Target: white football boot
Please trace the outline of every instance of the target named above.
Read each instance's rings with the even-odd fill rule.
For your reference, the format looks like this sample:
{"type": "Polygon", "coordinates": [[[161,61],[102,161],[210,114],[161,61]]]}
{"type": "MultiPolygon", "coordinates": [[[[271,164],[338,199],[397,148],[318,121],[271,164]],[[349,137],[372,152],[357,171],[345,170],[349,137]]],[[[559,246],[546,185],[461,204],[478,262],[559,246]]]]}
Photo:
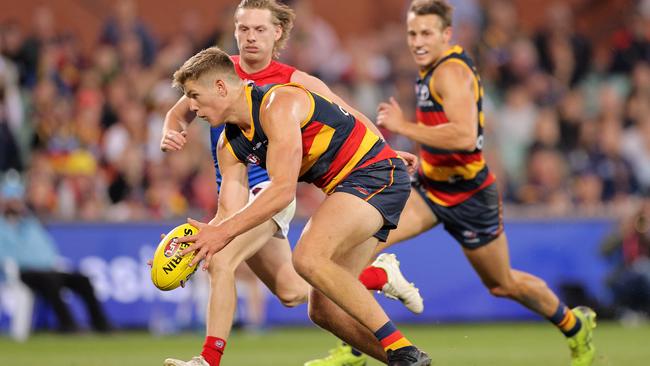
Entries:
{"type": "Polygon", "coordinates": [[[388,298],[399,300],[404,304],[407,309],[416,314],[422,313],[423,309],[423,299],[419,293],[419,289],[412,283],[408,282],[400,271],[400,263],[396,258],[395,254],[382,253],[370,266],[380,268],[386,272],[388,281],[383,287],[381,291],[388,298]]]}
{"type": "Polygon", "coordinates": [[[190,361],[185,361],[174,359],[169,358],[165,360],[163,366],[210,366],[208,362],[201,356],[195,356],[197,357],[193,357],[190,361]]]}

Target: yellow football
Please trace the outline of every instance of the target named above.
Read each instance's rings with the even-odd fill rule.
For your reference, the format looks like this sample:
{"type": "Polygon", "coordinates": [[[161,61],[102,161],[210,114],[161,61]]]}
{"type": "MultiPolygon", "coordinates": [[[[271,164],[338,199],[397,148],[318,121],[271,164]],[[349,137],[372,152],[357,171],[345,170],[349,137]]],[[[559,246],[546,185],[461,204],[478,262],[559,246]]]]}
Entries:
{"type": "Polygon", "coordinates": [[[184,256],[180,254],[182,250],[190,246],[193,243],[182,243],[178,242],[178,238],[195,234],[199,231],[192,225],[185,223],[174,228],[161,240],[156,249],[152,263],[151,272],[151,278],[154,285],[161,290],[166,291],[172,290],[180,286],[184,286],[191,276],[197,270],[197,265],[190,267],[189,264],[195,256],[195,253],[190,253],[184,256]]]}

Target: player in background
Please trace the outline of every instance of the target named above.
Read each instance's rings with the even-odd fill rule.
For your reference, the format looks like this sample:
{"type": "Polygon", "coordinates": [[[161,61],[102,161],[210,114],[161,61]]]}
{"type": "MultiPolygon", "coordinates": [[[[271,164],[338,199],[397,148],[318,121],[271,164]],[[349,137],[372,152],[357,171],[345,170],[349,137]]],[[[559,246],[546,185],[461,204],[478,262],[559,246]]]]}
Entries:
{"type": "MultiPolygon", "coordinates": [[[[364,116],[350,107],[338,97],[319,79],[275,60],[286,42],[293,24],[294,13],[290,8],[273,0],[244,0],[239,5],[235,14],[235,33],[240,55],[232,57],[238,75],[245,80],[251,80],[259,84],[297,82],[344,106],[371,128],[378,132],[372,123],[364,116]]],[[[253,243],[260,250],[246,260],[255,273],[285,305],[294,306],[306,300],[305,284],[292,268],[290,247],[286,238],[289,223],[292,217],[295,203],[292,203],[283,213],[266,224],[240,236],[237,241],[253,243]]],[[[228,266],[220,266],[220,271],[210,270],[211,294],[219,292],[219,296],[212,296],[207,312],[207,337],[201,357],[189,362],[171,359],[166,360],[166,365],[218,364],[232,323],[232,317],[224,317],[223,314],[230,314],[232,302],[221,295],[220,282],[215,276],[223,276],[224,270],[229,278],[240,259],[231,258],[228,266]],[[214,347],[219,339],[221,347],[214,347]]],[[[372,289],[385,289],[386,296],[401,299],[409,309],[415,312],[422,312],[422,300],[416,288],[405,280],[393,255],[377,259],[372,275],[366,277],[372,289]]],[[[185,130],[196,115],[190,109],[190,100],[184,95],[166,116],[161,144],[162,151],[178,151],[187,143],[185,130]]],[[[365,364],[367,357],[349,346],[341,345],[331,352],[331,356],[317,364],[336,366],[345,364],[360,366],[365,364]]],[[[251,197],[268,185],[269,178],[265,170],[255,165],[251,165],[248,172],[251,197]]],[[[224,126],[211,128],[211,143],[218,184],[221,185],[221,175],[216,156],[216,144],[224,126]]],[[[219,222],[218,214],[212,222],[219,222]]]]}
{"type": "Polygon", "coordinates": [[[296,270],[312,287],[309,298],[309,315],[314,322],[322,326],[334,319],[356,320],[365,327],[353,336],[347,329],[339,329],[335,334],[344,341],[353,340],[350,344],[391,366],[430,366],[430,358],[412,344],[395,326],[374,298],[356,278],[372,256],[379,240],[386,240],[389,231],[396,227],[402,210],[410,192],[410,181],[404,161],[378,136],[342,107],[298,84],[276,84],[260,87],[244,83],[238,76],[228,55],[214,46],[195,54],[174,73],[174,85],[181,88],[190,100],[190,108],[214,127],[227,123],[216,149],[222,176],[218,215],[224,218],[217,224],[206,224],[189,219],[199,230],[197,234],[180,238],[180,242],[193,243],[180,254],[196,253],[191,265],[204,260],[212,266],[211,260],[229,251],[246,252],[249,247],[233,246],[232,239],[269,219],[293,201],[298,181],[310,182],[328,194],[307,224],[293,252],[292,261],[296,270]],[[259,193],[255,199],[247,203],[247,163],[253,163],[266,169],[270,177],[269,185],[259,193]]]}
{"type": "Polygon", "coordinates": [[[452,9],[444,0],[415,0],[410,5],[407,17],[407,41],[414,60],[420,70],[416,84],[417,104],[416,113],[417,123],[406,121],[398,103],[393,99],[379,106],[378,125],[420,143],[420,164],[416,182],[397,229],[392,232],[387,243],[380,244],[378,251],[429,230],[439,223],[461,244],[465,255],[492,295],[512,299],[546,318],[566,336],[570,348],[572,366],[586,366],[592,364],[595,352],[592,337],[596,314],[588,307],[567,308],[547,286],[543,280],[528,273],[512,269],[509,262],[508,245],[502,222],[502,208],[494,176],[488,169],[482,155],[484,115],[482,110],[483,90],[480,78],[471,60],[461,47],[450,44],[452,33],[451,17],[452,9]]]}

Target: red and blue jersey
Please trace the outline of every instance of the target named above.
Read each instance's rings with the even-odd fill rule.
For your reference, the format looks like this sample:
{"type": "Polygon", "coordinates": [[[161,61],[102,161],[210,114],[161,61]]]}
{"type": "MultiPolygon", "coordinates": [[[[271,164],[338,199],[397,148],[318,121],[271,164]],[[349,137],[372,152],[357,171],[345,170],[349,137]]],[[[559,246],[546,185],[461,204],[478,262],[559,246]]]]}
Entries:
{"type": "Polygon", "coordinates": [[[274,89],[285,86],[298,87],[304,89],[311,99],[311,114],[301,123],[302,143],[302,161],[298,180],[312,183],[328,194],[352,172],[376,162],[398,156],[387,144],[352,115],[336,104],[313,92],[307,90],[299,84],[278,84],[261,87],[253,85],[246,85],[245,90],[251,113],[253,123],[250,130],[245,132],[235,125],[226,123],[224,143],[238,160],[247,163],[254,163],[265,169],[268,140],[260,123],[260,108],[274,89]]]}
{"type": "MultiPolygon", "coordinates": [[[[237,73],[241,79],[252,81],[259,85],[283,83],[289,83],[293,74],[297,70],[293,67],[273,60],[267,67],[255,73],[251,74],[247,73],[241,68],[239,55],[231,56],[237,73]]],[[[211,149],[215,167],[217,184],[220,186],[222,178],[220,172],[216,152],[216,148],[220,135],[224,129],[224,125],[217,127],[211,127],[211,149]]],[[[265,170],[256,165],[249,165],[248,175],[249,179],[249,187],[252,187],[262,182],[268,181],[269,177],[265,170]]]]}
{"type": "Polygon", "coordinates": [[[473,151],[456,151],[436,148],[422,144],[420,148],[420,165],[418,173],[419,179],[426,191],[427,197],[434,202],[443,206],[453,206],[463,202],[485,187],[492,183],[495,179],[488,169],[482,154],[483,140],[484,115],[482,106],[483,100],[483,89],[480,78],[472,61],[460,46],[454,46],[444,54],[442,58],[428,70],[421,73],[416,83],[416,89],[417,103],[416,116],[418,122],[427,126],[435,126],[449,122],[444,109],[444,100],[435,92],[433,73],[442,63],[455,62],[469,69],[474,77],[475,100],[478,112],[478,131],[476,147],[473,151]]]}

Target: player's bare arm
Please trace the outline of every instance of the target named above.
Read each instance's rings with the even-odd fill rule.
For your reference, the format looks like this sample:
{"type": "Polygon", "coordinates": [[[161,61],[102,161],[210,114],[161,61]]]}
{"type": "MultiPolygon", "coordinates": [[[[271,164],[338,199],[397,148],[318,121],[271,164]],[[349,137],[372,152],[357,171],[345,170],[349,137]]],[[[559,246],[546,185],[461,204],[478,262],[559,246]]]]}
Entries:
{"type": "MultiPolygon", "coordinates": [[[[291,203],[294,198],[300,169],[302,153],[302,143],[300,127],[300,123],[307,118],[310,108],[311,101],[304,90],[292,87],[283,87],[271,93],[266,104],[261,107],[260,121],[268,138],[267,157],[267,169],[270,179],[270,185],[260,192],[254,200],[241,210],[216,225],[207,225],[200,227],[204,237],[200,237],[201,233],[181,239],[182,242],[195,242],[185,250],[183,254],[198,250],[197,254],[191,264],[197,263],[204,258],[208,259],[228,244],[232,239],[271,218],[291,203]]],[[[221,196],[228,196],[230,186],[221,186],[221,196]]],[[[226,172],[222,171],[225,180],[226,172]]]]}
{"type": "Polygon", "coordinates": [[[392,97],[388,103],[381,103],[378,109],[378,124],[392,131],[403,135],[415,141],[435,148],[451,150],[465,150],[470,151],[475,149],[477,133],[477,118],[476,95],[478,91],[473,75],[467,67],[453,62],[446,62],[439,66],[434,73],[435,85],[435,91],[443,99],[445,112],[449,122],[435,126],[427,126],[407,121],[399,105],[392,97]]]}
{"type": "MultiPolygon", "coordinates": [[[[229,151],[223,133],[217,145],[217,156],[222,174],[221,191],[219,196],[217,214],[208,224],[189,218],[187,222],[199,229],[197,234],[187,238],[197,242],[205,242],[209,243],[217,241],[221,238],[221,233],[216,229],[218,224],[240,210],[245,207],[248,202],[249,196],[247,165],[241,162],[229,151]]],[[[210,263],[211,258],[214,253],[206,253],[209,248],[205,248],[200,249],[206,252],[203,270],[207,269],[210,263]]],[[[198,260],[190,264],[198,263],[198,260]]]]}
{"type": "Polygon", "coordinates": [[[178,151],[182,149],[186,142],[186,131],[187,127],[193,120],[196,116],[196,114],[190,110],[189,99],[183,95],[171,109],[166,114],[163,125],[161,145],[161,150],[165,152],[170,151],[178,151]]]}

